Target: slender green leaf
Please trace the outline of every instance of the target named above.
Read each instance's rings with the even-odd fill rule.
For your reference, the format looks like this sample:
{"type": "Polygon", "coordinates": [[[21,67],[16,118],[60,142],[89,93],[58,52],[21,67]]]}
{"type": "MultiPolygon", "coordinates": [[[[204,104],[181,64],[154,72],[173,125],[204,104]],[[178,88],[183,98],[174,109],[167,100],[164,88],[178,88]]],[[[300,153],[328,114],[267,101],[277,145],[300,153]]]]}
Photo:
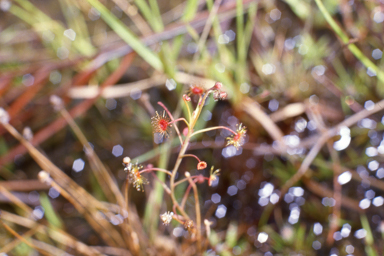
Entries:
{"type": "Polygon", "coordinates": [[[340,27],[333,19],[323,4],[321,0],[315,0],[316,3],[324,17],[328,23],[332,28],[338,36],[339,36],[343,43],[348,45],[348,48],[355,56],[358,59],[362,62],[364,66],[374,71],[381,82],[384,83],[384,72],[377,67],[370,59],[365,56],[355,44],[349,43],[349,39],[348,37],[343,31],[340,27]]]}
{"type": "Polygon", "coordinates": [[[146,61],[155,69],[159,71],[163,71],[163,65],[159,57],[155,54],[140,41],[133,32],[132,32],[116,17],[103,5],[97,0],[87,0],[91,5],[100,12],[101,16],[106,23],[134,50],[146,61]]]}
{"type": "MultiPolygon", "coordinates": [[[[163,25],[159,26],[159,22],[149,6],[145,0],[135,0],[135,3],[138,8],[144,17],[150,25],[153,30],[157,32],[161,31],[163,29],[163,25]]],[[[161,17],[160,20],[161,22],[161,17]]]]}
{"type": "Polygon", "coordinates": [[[152,14],[154,17],[155,22],[156,26],[154,28],[156,32],[160,32],[160,31],[164,30],[164,26],[161,17],[161,15],[158,4],[157,5],[157,0],[149,0],[150,5],[152,10],[152,14]]]}
{"type": "Polygon", "coordinates": [[[56,213],[53,208],[51,203],[48,197],[45,193],[41,193],[40,196],[40,202],[43,208],[44,208],[44,212],[45,216],[49,223],[53,226],[61,229],[63,228],[63,224],[60,218],[56,213]]]}
{"type": "Polygon", "coordinates": [[[188,1],[185,8],[184,14],[182,18],[183,21],[188,22],[192,20],[195,17],[197,10],[199,2],[198,0],[188,0],[188,1]]]}
{"type": "Polygon", "coordinates": [[[233,222],[231,222],[227,230],[226,237],[226,244],[229,248],[233,248],[237,243],[238,230],[238,226],[233,222]]]}

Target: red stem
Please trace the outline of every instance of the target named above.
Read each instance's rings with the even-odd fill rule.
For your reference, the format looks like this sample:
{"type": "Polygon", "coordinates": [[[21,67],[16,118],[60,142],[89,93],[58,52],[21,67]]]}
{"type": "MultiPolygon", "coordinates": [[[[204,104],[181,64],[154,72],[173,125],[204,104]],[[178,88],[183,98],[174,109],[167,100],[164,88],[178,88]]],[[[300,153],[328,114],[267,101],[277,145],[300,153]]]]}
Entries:
{"type": "Polygon", "coordinates": [[[162,102],[158,102],[158,103],[167,113],[171,119],[173,121],[174,121],[174,117],[173,116],[168,109],[162,102]]]}
{"type": "Polygon", "coordinates": [[[168,123],[168,124],[172,124],[178,122],[178,121],[182,121],[186,122],[187,121],[183,118],[179,118],[177,119],[176,119],[168,123]]]}
{"type": "Polygon", "coordinates": [[[185,154],[181,157],[192,157],[198,160],[198,162],[202,162],[201,161],[196,155],[190,154],[185,154]]]}
{"type": "Polygon", "coordinates": [[[148,169],[144,169],[138,172],[141,174],[147,172],[154,171],[158,171],[163,172],[169,175],[170,176],[172,175],[171,172],[168,171],[160,168],[146,168],[148,169]]]}

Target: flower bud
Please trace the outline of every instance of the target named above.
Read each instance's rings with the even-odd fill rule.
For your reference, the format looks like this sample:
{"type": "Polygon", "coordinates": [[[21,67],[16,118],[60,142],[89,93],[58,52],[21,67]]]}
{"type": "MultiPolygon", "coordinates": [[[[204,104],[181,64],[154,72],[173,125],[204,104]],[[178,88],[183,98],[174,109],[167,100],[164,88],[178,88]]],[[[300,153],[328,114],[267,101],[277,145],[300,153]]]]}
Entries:
{"type": "Polygon", "coordinates": [[[183,100],[187,101],[188,102],[192,101],[191,100],[191,99],[188,95],[184,94],[183,96],[183,100]]]}
{"type": "Polygon", "coordinates": [[[132,160],[128,157],[124,157],[123,160],[123,164],[128,165],[131,161],[132,160]]]}
{"type": "Polygon", "coordinates": [[[220,92],[220,94],[219,95],[221,100],[223,100],[227,98],[228,94],[225,92],[220,92]]]}
{"type": "Polygon", "coordinates": [[[216,90],[220,90],[223,86],[221,82],[216,82],[214,86],[215,91],[216,90]]]}

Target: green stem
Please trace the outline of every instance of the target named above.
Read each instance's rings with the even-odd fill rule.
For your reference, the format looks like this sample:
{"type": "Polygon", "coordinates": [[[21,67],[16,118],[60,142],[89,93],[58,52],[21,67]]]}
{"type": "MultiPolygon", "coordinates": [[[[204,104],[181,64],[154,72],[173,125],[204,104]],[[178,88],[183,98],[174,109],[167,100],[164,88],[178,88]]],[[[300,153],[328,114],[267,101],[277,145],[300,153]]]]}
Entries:
{"type": "Polygon", "coordinates": [[[212,130],[223,129],[227,130],[231,132],[235,135],[236,135],[236,132],[235,132],[231,129],[227,127],[223,126],[214,126],[216,127],[211,127],[203,129],[202,129],[191,134],[191,137],[200,133],[207,132],[212,130]]]}
{"type": "Polygon", "coordinates": [[[180,150],[179,154],[174,167],[170,181],[171,195],[172,201],[173,203],[180,212],[186,219],[190,219],[188,215],[180,205],[177,201],[175,197],[175,178],[183,157],[184,156],[189,144],[190,140],[191,137],[193,133],[193,129],[199,117],[207,97],[210,93],[209,90],[204,96],[204,97],[200,99],[196,108],[192,115],[188,128],[188,132],[180,150]]]}
{"type": "Polygon", "coordinates": [[[370,59],[365,56],[355,44],[349,43],[350,39],[349,38],[343,31],[340,27],[333,19],[323,4],[321,0],[315,0],[316,3],[319,8],[319,9],[328,23],[335,32],[340,38],[344,44],[347,44],[348,49],[353,53],[355,57],[361,61],[365,67],[369,68],[376,72],[376,74],[379,80],[384,83],[384,72],[381,71],[370,59]]]}
{"type": "Polygon", "coordinates": [[[172,173],[170,181],[171,194],[171,198],[173,203],[180,212],[186,219],[190,219],[187,213],[182,208],[177,201],[175,197],[175,180],[176,174],[181,163],[182,159],[182,157],[186,151],[187,148],[189,144],[190,138],[192,133],[192,129],[188,129],[188,133],[185,139],[181,149],[179,153],[179,155],[177,159],[173,170],[172,173]]]}
{"type": "Polygon", "coordinates": [[[184,122],[188,127],[189,125],[189,124],[185,118],[179,118],[174,120],[168,123],[171,124],[175,123],[179,121],[184,121],[184,122]]]}
{"type": "Polygon", "coordinates": [[[201,253],[201,221],[200,206],[197,188],[195,182],[193,181],[189,172],[186,172],[185,175],[189,182],[192,187],[194,193],[195,201],[196,220],[197,232],[197,247],[198,253],[201,253]]]}
{"type": "Polygon", "coordinates": [[[191,113],[189,105],[187,101],[185,100],[183,100],[186,106],[188,111],[189,121],[190,123],[191,119],[191,113]]]}

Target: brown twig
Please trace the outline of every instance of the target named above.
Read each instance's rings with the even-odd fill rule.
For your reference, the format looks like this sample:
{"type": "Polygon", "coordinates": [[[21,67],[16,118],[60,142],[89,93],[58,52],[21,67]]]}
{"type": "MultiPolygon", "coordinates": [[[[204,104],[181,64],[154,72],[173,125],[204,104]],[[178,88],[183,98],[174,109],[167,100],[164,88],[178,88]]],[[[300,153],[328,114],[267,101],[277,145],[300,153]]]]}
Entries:
{"type": "MultiPolygon", "coordinates": [[[[313,193],[318,195],[321,197],[328,197],[333,198],[335,192],[331,190],[320,184],[319,183],[307,178],[303,178],[303,181],[307,189],[313,193]]],[[[359,202],[353,199],[343,196],[342,195],[341,204],[341,205],[352,210],[356,211],[360,213],[364,211],[359,207],[359,202]]]]}
{"type": "Polygon", "coordinates": [[[256,102],[247,97],[246,97],[241,101],[240,106],[244,112],[248,113],[248,114],[261,124],[274,140],[282,143],[282,139],[284,135],[282,131],[280,129],[271,119],[268,115],[261,110],[261,106],[256,102]]]}
{"type": "MultiPolygon", "coordinates": [[[[31,142],[35,146],[43,142],[55,134],[60,130],[65,127],[67,123],[64,118],[59,118],[37,132],[31,142]]],[[[114,71],[103,83],[100,87],[103,89],[111,86],[118,81],[125,72],[127,68],[131,65],[132,61],[135,56],[135,53],[131,53],[126,56],[120,64],[119,68],[114,71]]],[[[86,112],[93,104],[100,95],[98,93],[97,97],[85,100],[71,109],[69,112],[73,119],[86,112]]],[[[7,152],[8,153],[0,158],[0,166],[3,166],[7,163],[13,160],[16,155],[21,155],[27,152],[26,148],[22,145],[18,145],[7,152]]],[[[77,77],[74,81],[74,83],[80,82],[83,83],[94,71],[93,69],[89,69],[89,72],[81,76],[77,77]]],[[[102,90],[99,91],[102,92],[102,90]]]]}
{"type": "Polygon", "coordinates": [[[49,188],[50,187],[46,185],[37,180],[9,180],[7,181],[0,181],[0,187],[2,187],[8,190],[9,191],[25,191],[44,190],[48,190],[49,188]]]}

